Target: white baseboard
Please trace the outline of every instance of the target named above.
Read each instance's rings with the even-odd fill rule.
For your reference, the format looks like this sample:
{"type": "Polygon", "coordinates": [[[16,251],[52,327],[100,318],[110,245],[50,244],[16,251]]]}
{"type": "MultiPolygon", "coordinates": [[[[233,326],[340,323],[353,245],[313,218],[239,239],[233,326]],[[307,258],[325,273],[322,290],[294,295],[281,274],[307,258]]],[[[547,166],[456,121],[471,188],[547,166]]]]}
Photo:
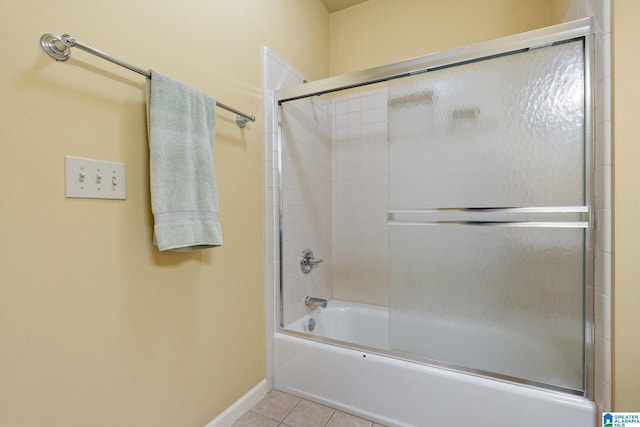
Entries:
{"type": "Polygon", "coordinates": [[[259,402],[267,393],[268,389],[266,380],[263,380],[226,409],[214,419],[208,423],[205,427],[231,427],[233,423],[259,402]]]}

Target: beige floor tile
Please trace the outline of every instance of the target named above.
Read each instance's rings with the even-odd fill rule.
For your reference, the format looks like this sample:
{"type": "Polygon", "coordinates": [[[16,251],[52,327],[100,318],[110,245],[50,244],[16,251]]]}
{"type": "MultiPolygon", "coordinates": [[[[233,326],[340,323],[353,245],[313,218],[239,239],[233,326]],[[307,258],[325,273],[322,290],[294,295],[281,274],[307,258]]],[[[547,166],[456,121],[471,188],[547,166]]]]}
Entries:
{"type": "Polygon", "coordinates": [[[232,427],[278,427],[279,423],[276,421],[252,412],[248,412],[239,419],[234,423],[232,427]]]}
{"type": "Polygon", "coordinates": [[[352,415],[337,411],[332,415],[329,421],[326,425],[326,427],[372,427],[372,422],[363,419],[352,415]]]}
{"type": "Polygon", "coordinates": [[[233,427],[387,427],[334,409],[317,403],[305,400],[277,390],[272,390],[246,414],[233,424],[233,427]]]}
{"type": "Polygon", "coordinates": [[[283,421],[285,418],[298,403],[302,399],[276,390],[273,390],[266,395],[262,400],[251,409],[252,411],[274,420],[283,421]]]}
{"type": "Polygon", "coordinates": [[[291,412],[284,420],[285,424],[292,427],[323,427],[334,412],[334,410],[328,407],[308,401],[302,400],[291,412]]]}

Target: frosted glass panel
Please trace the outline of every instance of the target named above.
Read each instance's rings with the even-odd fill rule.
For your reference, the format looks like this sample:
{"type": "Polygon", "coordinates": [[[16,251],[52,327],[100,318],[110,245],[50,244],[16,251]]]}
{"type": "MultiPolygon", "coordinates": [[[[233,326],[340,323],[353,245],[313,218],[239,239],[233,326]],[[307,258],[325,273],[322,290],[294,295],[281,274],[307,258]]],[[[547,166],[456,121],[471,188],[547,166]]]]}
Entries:
{"type": "Polygon", "coordinates": [[[452,364],[575,389],[582,389],[583,320],[582,283],[583,269],[582,256],[583,230],[569,229],[465,227],[447,226],[407,227],[392,227],[390,235],[392,284],[391,291],[390,341],[392,349],[452,364]]]}
{"type": "MultiPolygon", "coordinates": [[[[440,219],[448,214],[441,208],[556,207],[585,205],[584,57],[582,40],[443,69],[392,82],[389,88],[390,210],[434,209],[440,219]]],[[[390,225],[390,345],[395,350],[459,366],[579,390],[583,390],[584,314],[584,271],[585,229],[552,227],[547,228],[452,225],[403,225],[390,225]]],[[[484,213],[452,211],[451,220],[462,221],[468,216],[480,221],[484,213]]],[[[489,222],[518,220],[519,212],[501,216],[494,212],[486,215],[489,222]]],[[[551,222],[565,214],[537,212],[534,220],[551,222]]],[[[526,221],[532,221],[532,214],[523,214],[526,221]]]]}
{"type": "Polygon", "coordinates": [[[391,147],[390,207],[558,206],[584,204],[584,70],[582,42],[574,42],[445,69],[391,82],[389,92],[389,136],[391,147]]]}

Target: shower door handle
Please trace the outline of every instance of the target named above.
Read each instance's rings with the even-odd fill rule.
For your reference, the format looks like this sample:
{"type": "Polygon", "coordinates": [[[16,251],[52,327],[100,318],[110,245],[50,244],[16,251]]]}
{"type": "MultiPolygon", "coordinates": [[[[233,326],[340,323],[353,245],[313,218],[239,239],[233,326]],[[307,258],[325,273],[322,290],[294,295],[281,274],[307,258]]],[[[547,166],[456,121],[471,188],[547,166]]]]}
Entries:
{"type": "Polygon", "coordinates": [[[411,209],[393,209],[387,211],[387,225],[455,225],[478,226],[511,227],[573,228],[592,229],[592,215],[590,206],[559,206],[557,207],[487,207],[483,208],[475,207],[443,208],[411,209]]]}

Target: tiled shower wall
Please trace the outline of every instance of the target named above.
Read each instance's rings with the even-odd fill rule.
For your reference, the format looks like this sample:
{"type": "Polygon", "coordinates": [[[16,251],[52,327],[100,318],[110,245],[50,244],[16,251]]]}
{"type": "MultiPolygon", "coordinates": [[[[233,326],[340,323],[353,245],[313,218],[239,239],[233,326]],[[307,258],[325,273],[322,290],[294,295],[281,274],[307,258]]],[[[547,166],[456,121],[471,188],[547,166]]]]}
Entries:
{"type": "Polygon", "coordinates": [[[312,97],[285,103],[282,109],[282,191],[283,227],[282,233],[283,249],[282,255],[283,259],[282,271],[284,286],[284,324],[287,325],[308,313],[308,309],[304,304],[305,295],[332,300],[332,262],[335,258],[332,254],[332,193],[332,157],[330,105],[326,97],[312,97]],[[300,262],[304,249],[312,249],[315,257],[325,261],[314,266],[311,272],[306,275],[301,269],[300,262]]]}
{"type": "Polygon", "coordinates": [[[333,294],[335,299],[378,305],[388,305],[388,235],[386,219],[388,195],[387,94],[387,87],[367,90],[333,98],[334,129],[333,134],[333,174],[334,200],[333,255],[333,294]]]}
{"type": "Polygon", "coordinates": [[[304,77],[265,47],[263,51],[265,114],[265,181],[266,185],[265,200],[266,223],[265,252],[267,256],[266,273],[266,284],[267,342],[271,342],[273,327],[279,309],[283,309],[285,325],[309,313],[303,301],[306,295],[328,299],[332,298],[332,190],[332,118],[330,100],[325,97],[312,97],[286,103],[282,111],[282,139],[278,140],[278,122],[275,91],[282,88],[302,84],[304,77]],[[283,218],[282,273],[286,285],[283,296],[283,307],[277,307],[275,292],[279,287],[279,197],[282,197],[283,218]],[[312,250],[317,259],[324,259],[323,263],[316,266],[310,274],[303,274],[300,267],[301,253],[307,248],[312,250]],[[282,195],[277,192],[278,182],[280,175],[277,164],[278,146],[282,143],[282,195]]]}
{"type": "Polygon", "coordinates": [[[266,167],[265,172],[266,191],[265,196],[266,225],[265,252],[268,258],[266,266],[266,287],[268,334],[272,334],[278,310],[282,309],[286,325],[308,313],[309,309],[304,304],[304,297],[308,295],[329,299],[340,299],[386,306],[388,299],[387,283],[388,249],[386,213],[388,195],[387,170],[388,166],[386,128],[386,87],[355,92],[344,96],[317,96],[286,103],[282,110],[283,136],[280,142],[277,138],[278,119],[274,92],[281,88],[301,84],[305,78],[266,48],[263,53],[264,62],[266,167]],[[283,308],[275,305],[280,269],[278,260],[279,206],[277,182],[280,173],[275,157],[280,143],[282,147],[283,266],[282,270],[285,286],[283,290],[283,308]],[[312,249],[316,257],[325,260],[306,275],[300,271],[300,255],[305,248],[312,249]]]}

